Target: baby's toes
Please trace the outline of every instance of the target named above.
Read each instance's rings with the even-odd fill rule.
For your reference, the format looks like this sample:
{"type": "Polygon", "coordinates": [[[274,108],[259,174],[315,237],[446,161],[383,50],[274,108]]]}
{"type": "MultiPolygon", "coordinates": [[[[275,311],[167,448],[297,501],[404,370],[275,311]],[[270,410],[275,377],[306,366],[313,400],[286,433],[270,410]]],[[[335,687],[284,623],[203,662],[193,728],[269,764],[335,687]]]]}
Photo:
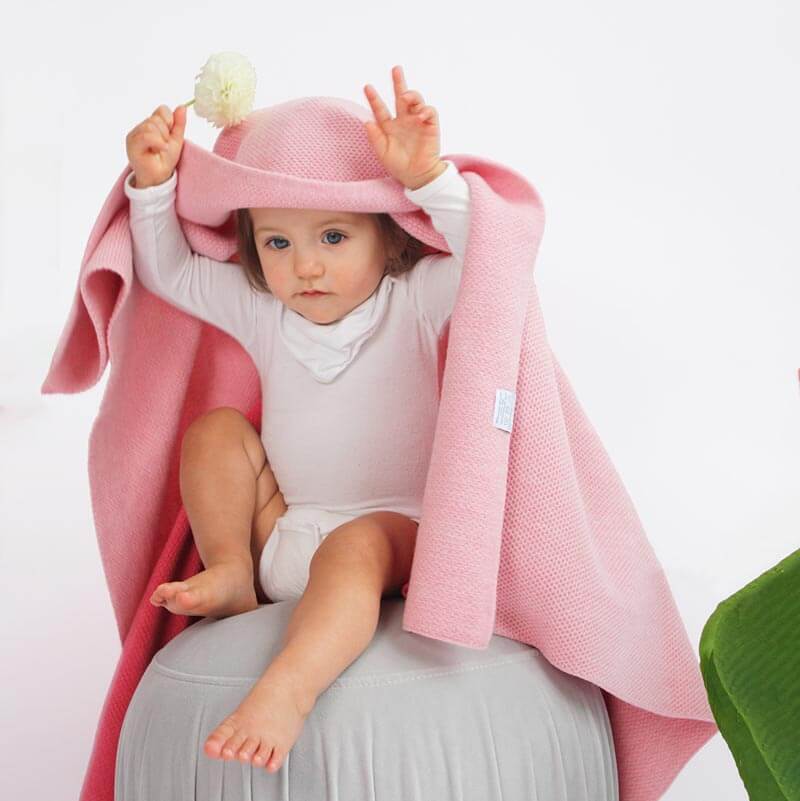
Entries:
{"type": "Polygon", "coordinates": [[[239,750],[238,757],[240,761],[250,761],[260,744],[260,738],[251,736],[249,736],[239,750]]]}
{"type": "Polygon", "coordinates": [[[204,748],[205,752],[210,756],[219,758],[221,755],[222,748],[236,730],[232,724],[226,721],[220,724],[205,741],[204,748]]]}
{"type": "Polygon", "coordinates": [[[167,582],[159,585],[156,589],[151,597],[151,602],[158,605],[162,605],[173,599],[178,592],[187,589],[185,582],[167,582]]]}
{"type": "Polygon", "coordinates": [[[166,601],[174,599],[177,594],[188,590],[189,586],[184,582],[170,582],[161,586],[165,589],[163,589],[163,596],[166,601]]]}
{"type": "Polygon", "coordinates": [[[236,731],[222,747],[222,757],[233,759],[237,758],[238,753],[241,747],[247,739],[247,734],[240,730],[236,731]]]}
{"type": "Polygon", "coordinates": [[[170,585],[169,583],[163,583],[157,586],[150,599],[152,603],[159,605],[163,604],[167,599],[167,592],[170,585]]]}
{"type": "Polygon", "coordinates": [[[267,770],[273,772],[278,770],[282,765],[285,755],[284,751],[276,746],[273,751],[273,754],[267,764],[267,770]]]}
{"type": "Polygon", "coordinates": [[[178,587],[174,594],[174,599],[181,609],[189,609],[197,606],[202,599],[201,594],[196,588],[188,587],[178,587]]]}
{"type": "Polygon", "coordinates": [[[266,764],[273,751],[273,745],[262,740],[260,747],[252,759],[253,764],[257,766],[262,766],[266,764]]]}

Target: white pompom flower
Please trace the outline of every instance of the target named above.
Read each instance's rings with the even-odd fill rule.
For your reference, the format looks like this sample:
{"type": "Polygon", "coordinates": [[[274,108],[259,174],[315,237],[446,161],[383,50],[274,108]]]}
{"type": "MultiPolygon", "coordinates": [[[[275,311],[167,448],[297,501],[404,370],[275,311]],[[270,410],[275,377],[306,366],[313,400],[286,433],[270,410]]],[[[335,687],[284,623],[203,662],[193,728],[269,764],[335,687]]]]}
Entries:
{"type": "Polygon", "coordinates": [[[256,72],[247,58],[237,52],[222,52],[211,55],[196,78],[193,100],[185,106],[195,105],[195,112],[218,128],[236,125],[244,119],[253,108],[256,84],[256,72]]]}

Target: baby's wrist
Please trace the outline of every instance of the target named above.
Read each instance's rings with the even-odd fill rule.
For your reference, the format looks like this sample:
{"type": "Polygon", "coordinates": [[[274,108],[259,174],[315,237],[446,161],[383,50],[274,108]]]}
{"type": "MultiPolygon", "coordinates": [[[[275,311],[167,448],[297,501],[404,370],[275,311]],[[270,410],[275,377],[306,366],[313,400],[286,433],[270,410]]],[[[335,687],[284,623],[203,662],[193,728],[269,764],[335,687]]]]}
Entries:
{"type": "Polygon", "coordinates": [[[157,186],[160,186],[169,181],[174,173],[174,171],[165,179],[159,182],[147,182],[138,178],[137,177],[134,170],[133,175],[130,179],[130,187],[136,189],[145,189],[157,186]]]}
{"type": "Polygon", "coordinates": [[[405,184],[406,188],[413,191],[426,185],[437,178],[446,170],[447,166],[446,162],[440,159],[433,168],[421,176],[416,177],[405,184]]]}

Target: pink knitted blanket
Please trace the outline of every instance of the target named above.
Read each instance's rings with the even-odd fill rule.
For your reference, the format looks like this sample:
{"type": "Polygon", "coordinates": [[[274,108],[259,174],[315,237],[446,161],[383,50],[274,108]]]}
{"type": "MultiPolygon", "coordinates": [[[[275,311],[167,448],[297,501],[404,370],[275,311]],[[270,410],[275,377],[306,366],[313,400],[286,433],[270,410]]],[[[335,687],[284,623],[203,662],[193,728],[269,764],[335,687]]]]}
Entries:
{"type": "MultiPolygon", "coordinates": [[[[665,576],[625,488],[549,346],[532,272],[545,221],[541,198],[525,178],[504,165],[470,155],[448,155],[470,186],[471,222],[458,299],[440,345],[440,407],[403,619],[404,630],[473,648],[485,648],[493,633],[535,645],[555,667],[602,687],[614,734],[622,801],[657,801],[689,758],[717,732],[695,655],[665,576]]],[[[188,577],[202,569],[178,492],[178,468],[182,432],[200,414],[221,404],[239,408],[260,429],[260,385],[251,359],[233,338],[151,295],[133,276],[127,199],[122,188],[127,166],[112,188],[91,231],[78,278],[74,301],[41,392],[77,393],[97,384],[109,362],[111,372],[89,442],[89,478],[99,547],[123,648],[101,715],[80,801],[113,801],[116,746],[127,705],[154,653],[197,618],[178,617],[148,603],[158,583],[188,577]]],[[[367,171],[346,182],[331,164],[308,166],[322,177],[284,175],[249,166],[239,149],[247,124],[222,132],[212,153],[185,139],[175,206],[191,248],[219,261],[236,261],[231,209],[250,205],[388,211],[405,229],[434,249],[449,252],[447,243],[391,177],[377,173],[367,148],[353,161],[367,171]]],[[[300,125],[285,136],[296,152],[298,136],[319,141],[318,120],[331,112],[358,122],[369,114],[348,101],[312,98],[284,104],[283,126],[300,125]]]]}

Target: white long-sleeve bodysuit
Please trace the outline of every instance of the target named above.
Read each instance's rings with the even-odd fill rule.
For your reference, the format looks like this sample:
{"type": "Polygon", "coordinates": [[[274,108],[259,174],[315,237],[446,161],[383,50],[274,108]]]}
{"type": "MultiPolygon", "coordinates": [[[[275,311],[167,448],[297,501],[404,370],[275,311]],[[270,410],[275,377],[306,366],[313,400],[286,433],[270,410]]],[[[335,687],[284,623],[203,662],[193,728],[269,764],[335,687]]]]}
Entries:
{"type": "Polygon", "coordinates": [[[404,189],[406,196],[428,213],[435,228],[444,236],[453,254],[426,255],[409,271],[397,276],[385,275],[371,296],[337,322],[319,325],[285,306],[271,294],[252,289],[240,264],[219,262],[191,251],[174,208],[178,171],[162,184],[145,188],[131,187],[132,172],[123,187],[129,201],[135,275],[150,292],[232,335],[249,353],[262,380],[262,444],[288,508],[269,536],[257,570],[266,595],[273,601],[300,597],[307,583],[309,560],[324,537],[340,524],[376,510],[397,511],[418,522],[438,409],[437,350],[439,334],[452,311],[460,280],[469,222],[469,186],[449,160],[445,172],[417,190],[404,189]]]}

